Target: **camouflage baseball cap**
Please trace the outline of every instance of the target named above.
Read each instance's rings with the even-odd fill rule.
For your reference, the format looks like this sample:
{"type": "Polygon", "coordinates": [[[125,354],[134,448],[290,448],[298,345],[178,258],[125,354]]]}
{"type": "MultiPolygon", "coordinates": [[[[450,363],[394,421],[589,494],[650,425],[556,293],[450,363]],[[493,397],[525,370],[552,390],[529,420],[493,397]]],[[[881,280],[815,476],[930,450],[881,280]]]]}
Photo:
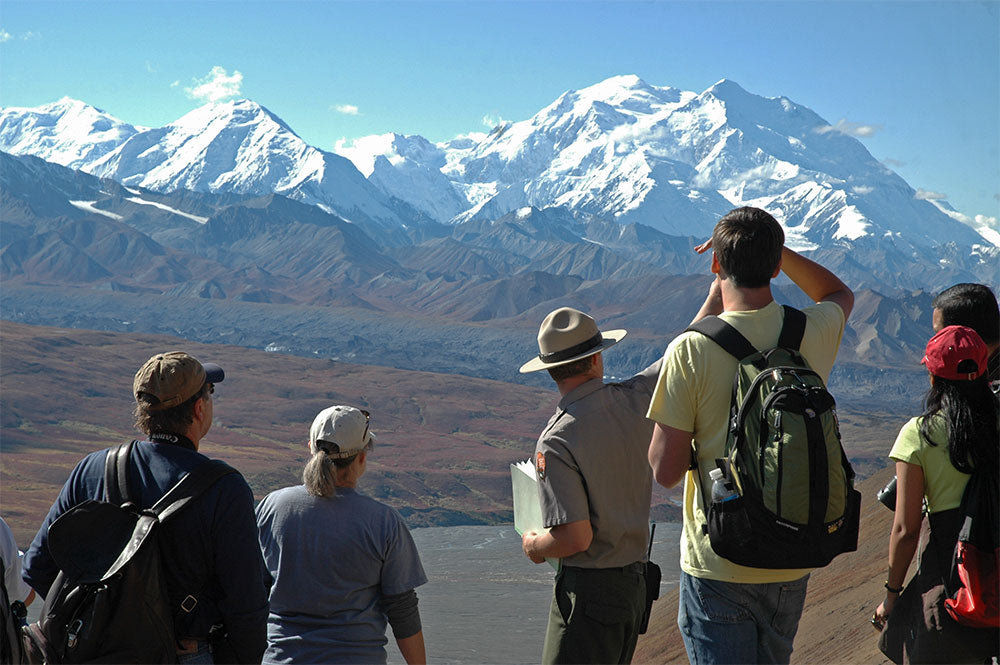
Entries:
{"type": "Polygon", "coordinates": [[[199,392],[206,383],[221,383],[225,375],[221,367],[212,363],[203,363],[183,352],[175,351],[155,355],[148,360],[135,375],[133,389],[136,400],[140,401],[140,393],[153,397],[156,401],[147,407],[154,411],[167,409],[183,403],[199,392]]]}

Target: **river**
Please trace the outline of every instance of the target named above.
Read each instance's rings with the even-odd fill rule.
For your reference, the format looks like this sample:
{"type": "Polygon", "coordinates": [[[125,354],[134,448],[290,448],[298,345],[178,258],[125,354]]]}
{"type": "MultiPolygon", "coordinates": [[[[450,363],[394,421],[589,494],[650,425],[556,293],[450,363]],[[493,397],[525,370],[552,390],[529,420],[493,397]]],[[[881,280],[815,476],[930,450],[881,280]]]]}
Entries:
{"type": "MultiPolygon", "coordinates": [[[[429,582],[417,590],[429,663],[509,664],[539,662],[551,598],[554,572],[550,565],[534,565],[521,553],[520,538],[511,525],[420,528],[412,530],[429,582]]],[[[679,523],[659,523],[656,529],[652,558],[664,570],[661,591],[676,586],[679,576],[679,523]]],[[[389,664],[405,663],[390,635],[388,650],[389,664]]]]}

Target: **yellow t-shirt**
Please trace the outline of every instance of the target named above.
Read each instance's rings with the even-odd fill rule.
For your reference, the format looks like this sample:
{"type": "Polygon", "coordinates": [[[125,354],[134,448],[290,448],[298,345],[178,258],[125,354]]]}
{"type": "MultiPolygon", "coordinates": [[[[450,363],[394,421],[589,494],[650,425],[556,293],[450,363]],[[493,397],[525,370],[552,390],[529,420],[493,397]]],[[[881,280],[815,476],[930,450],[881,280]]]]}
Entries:
{"type": "Polygon", "coordinates": [[[920,417],[914,418],[904,424],[888,456],[893,460],[917,465],[922,468],[924,476],[924,494],[927,500],[928,512],[934,513],[959,507],[967,483],[971,475],[958,471],[950,461],[947,443],[947,433],[944,419],[939,416],[931,420],[931,438],[936,445],[932,446],[919,435],[920,417]]]}
{"type": "MultiPolygon", "coordinates": [[[[732,387],[738,361],[701,333],[687,332],[674,339],[667,348],[647,416],[663,425],[693,433],[701,484],[705,495],[710,493],[709,471],[715,467],[714,459],[724,456],[732,387]]],[[[808,573],[811,569],[764,569],[741,566],[716,555],[701,527],[706,523],[704,497],[691,471],[685,476],[681,548],[681,568],[691,576],[728,582],[763,583],[793,581],[808,573]]],[[[805,308],[807,324],[800,350],[809,364],[826,382],[835,360],[845,323],[844,311],[834,302],[824,302],[805,308]]],[[[720,317],[734,327],[756,348],[761,350],[773,347],[777,342],[783,318],[783,310],[775,301],[760,310],[725,312],[720,317]]]]}

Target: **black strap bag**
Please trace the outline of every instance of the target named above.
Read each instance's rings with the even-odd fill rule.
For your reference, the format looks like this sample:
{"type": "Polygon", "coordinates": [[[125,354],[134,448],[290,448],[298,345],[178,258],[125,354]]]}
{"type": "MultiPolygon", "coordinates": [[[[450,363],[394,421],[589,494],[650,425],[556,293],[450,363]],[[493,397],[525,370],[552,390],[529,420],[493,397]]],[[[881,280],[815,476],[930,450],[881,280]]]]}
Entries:
{"type": "Polygon", "coordinates": [[[31,662],[62,663],[176,663],[177,646],[174,631],[175,617],[194,608],[195,596],[186,597],[179,607],[172,607],[167,593],[159,544],[161,523],[176,515],[221,478],[236,471],[219,460],[208,460],[184,476],[153,507],[141,509],[131,501],[127,479],[131,453],[135,441],[108,450],[105,469],[105,501],[88,500],[61,515],[48,527],[49,552],[60,570],[46,598],[40,620],[25,628],[25,641],[31,662]]]}

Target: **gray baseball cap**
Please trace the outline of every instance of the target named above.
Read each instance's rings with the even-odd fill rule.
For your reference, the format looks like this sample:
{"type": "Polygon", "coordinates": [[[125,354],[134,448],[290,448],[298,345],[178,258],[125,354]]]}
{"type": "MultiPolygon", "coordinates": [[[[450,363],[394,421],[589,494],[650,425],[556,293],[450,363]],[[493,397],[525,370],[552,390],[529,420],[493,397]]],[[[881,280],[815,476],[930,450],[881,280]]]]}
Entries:
{"type": "Polygon", "coordinates": [[[364,450],[371,450],[377,438],[370,429],[370,415],[367,411],[350,406],[336,405],[323,410],[315,418],[310,429],[310,446],[313,451],[322,450],[330,457],[336,459],[345,459],[353,456],[364,450]]]}

